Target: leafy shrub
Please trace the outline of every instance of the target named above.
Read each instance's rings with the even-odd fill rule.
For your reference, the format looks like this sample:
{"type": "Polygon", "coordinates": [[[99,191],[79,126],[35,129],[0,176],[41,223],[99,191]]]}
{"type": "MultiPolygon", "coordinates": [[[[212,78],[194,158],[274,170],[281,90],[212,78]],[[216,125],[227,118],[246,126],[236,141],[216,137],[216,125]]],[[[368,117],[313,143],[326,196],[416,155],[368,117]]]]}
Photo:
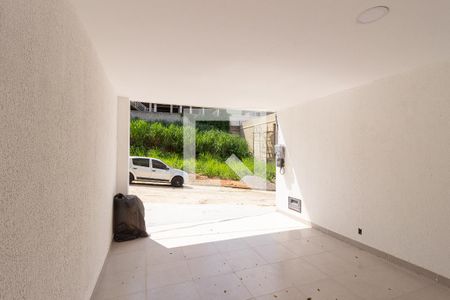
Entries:
{"type": "Polygon", "coordinates": [[[210,130],[203,132],[198,132],[196,138],[196,150],[197,154],[204,154],[208,153],[215,157],[226,159],[233,154],[240,158],[249,157],[250,153],[249,152],[247,143],[245,139],[233,134],[227,133],[217,130],[210,130]]]}
{"type": "Polygon", "coordinates": [[[135,119],[130,122],[130,145],[133,146],[139,147],[143,147],[146,142],[146,141],[150,139],[150,123],[146,122],[147,121],[135,119]]]}
{"type": "Polygon", "coordinates": [[[214,129],[226,132],[228,132],[230,128],[230,122],[228,121],[197,121],[196,123],[196,127],[197,127],[199,131],[206,131],[214,129]]]}

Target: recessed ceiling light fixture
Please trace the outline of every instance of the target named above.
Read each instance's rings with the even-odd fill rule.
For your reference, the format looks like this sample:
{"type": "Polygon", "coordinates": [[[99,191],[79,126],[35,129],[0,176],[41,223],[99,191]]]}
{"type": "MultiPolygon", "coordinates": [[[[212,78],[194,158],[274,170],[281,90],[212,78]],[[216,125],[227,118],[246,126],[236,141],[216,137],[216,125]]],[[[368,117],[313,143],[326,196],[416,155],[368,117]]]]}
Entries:
{"type": "Polygon", "coordinates": [[[374,22],[382,18],[388,14],[389,12],[389,7],[385,6],[376,6],[367,9],[360,13],[357,18],[357,22],[362,24],[366,24],[374,22]]]}

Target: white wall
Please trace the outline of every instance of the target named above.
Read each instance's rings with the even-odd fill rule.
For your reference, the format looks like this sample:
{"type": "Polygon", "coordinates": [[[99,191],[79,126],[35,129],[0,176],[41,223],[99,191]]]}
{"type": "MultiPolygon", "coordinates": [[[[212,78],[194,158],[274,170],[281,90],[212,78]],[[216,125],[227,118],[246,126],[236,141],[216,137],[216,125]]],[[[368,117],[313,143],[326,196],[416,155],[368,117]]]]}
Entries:
{"type": "Polygon", "coordinates": [[[123,97],[119,97],[117,104],[117,172],[116,176],[117,188],[117,193],[128,194],[129,182],[129,161],[130,129],[130,103],[129,98],[123,97]]]}
{"type": "Polygon", "coordinates": [[[288,194],[302,198],[305,210],[302,216],[321,226],[450,278],[450,82],[450,62],[414,70],[406,73],[379,80],[371,84],[308,102],[303,105],[279,112],[280,142],[287,145],[286,175],[277,175],[277,203],[279,208],[286,210],[288,194]],[[363,228],[363,236],[357,234],[357,227],[363,228]]]}
{"type": "Polygon", "coordinates": [[[108,251],[111,239],[112,211],[112,198],[116,189],[116,122],[117,98],[104,74],[93,49],[71,8],[63,0],[1,0],[0,5],[0,245],[0,299],[89,299],[108,251]]]}

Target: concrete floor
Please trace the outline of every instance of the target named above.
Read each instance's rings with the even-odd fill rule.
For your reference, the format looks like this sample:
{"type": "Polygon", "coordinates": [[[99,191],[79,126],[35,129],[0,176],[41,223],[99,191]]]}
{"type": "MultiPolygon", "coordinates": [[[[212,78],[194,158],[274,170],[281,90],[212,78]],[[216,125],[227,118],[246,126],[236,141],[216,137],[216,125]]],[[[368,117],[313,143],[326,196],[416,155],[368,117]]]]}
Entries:
{"type": "Polygon", "coordinates": [[[198,185],[185,185],[181,188],[174,188],[167,184],[132,183],[129,189],[129,194],[134,194],[139,196],[143,202],[150,203],[166,203],[189,204],[227,204],[244,205],[275,206],[275,191],[265,191],[245,189],[233,188],[216,186],[198,185]]]}
{"type": "MultiPolygon", "coordinates": [[[[331,300],[374,299],[421,300],[425,299],[450,300],[450,290],[436,284],[432,281],[389,263],[379,258],[308,227],[302,223],[276,211],[273,205],[242,205],[236,197],[240,190],[229,193],[194,187],[183,196],[182,204],[163,201],[184,192],[167,187],[152,187],[132,186],[131,190],[145,200],[149,238],[122,243],[113,243],[96,290],[92,299],[127,299],[176,300],[249,299],[266,300],[270,299],[287,300],[294,299],[331,300]],[[215,204],[199,204],[195,198],[195,190],[199,191],[203,200],[211,201],[215,204]],[[226,199],[220,202],[217,194],[226,199]]],[[[268,196],[250,192],[241,194],[260,200],[268,196]]]]}
{"type": "Polygon", "coordinates": [[[146,224],[149,228],[149,232],[158,232],[169,228],[173,228],[178,231],[182,228],[195,228],[195,230],[201,230],[203,224],[225,222],[224,224],[230,220],[237,220],[241,218],[263,215],[275,211],[275,193],[267,191],[259,191],[222,187],[195,185],[187,185],[182,188],[174,188],[168,185],[134,184],[130,186],[129,193],[137,195],[144,203],[146,211],[146,224]]]}

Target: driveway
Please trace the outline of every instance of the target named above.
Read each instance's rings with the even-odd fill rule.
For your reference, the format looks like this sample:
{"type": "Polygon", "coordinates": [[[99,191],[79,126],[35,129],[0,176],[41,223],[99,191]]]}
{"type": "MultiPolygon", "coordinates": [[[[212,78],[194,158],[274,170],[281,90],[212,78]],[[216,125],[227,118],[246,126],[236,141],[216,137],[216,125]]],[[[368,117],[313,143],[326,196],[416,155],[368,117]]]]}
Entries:
{"type": "Polygon", "coordinates": [[[168,185],[162,185],[141,183],[130,184],[129,193],[136,195],[144,202],[146,213],[146,225],[151,228],[150,233],[154,230],[167,230],[173,226],[176,228],[183,226],[193,227],[202,226],[207,223],[224,222],[274,213],[276,209],[275,204],[275,193],[271,191],[263,191],[199,185],[186,185],[182,188],[174,188],[168,185]]]}
{"type": "Polygon", "coordinates": [[[159,184],[135,183],[130,185],[129,193],[136,195],[144,202],[156,203],[201,204],[223,204],[246,205],[269,206],[275,206],[275,192],[224,187],[216,186],[194,185],[186,185],[181,188],[174,188],[169,185],[159,184]]]}

